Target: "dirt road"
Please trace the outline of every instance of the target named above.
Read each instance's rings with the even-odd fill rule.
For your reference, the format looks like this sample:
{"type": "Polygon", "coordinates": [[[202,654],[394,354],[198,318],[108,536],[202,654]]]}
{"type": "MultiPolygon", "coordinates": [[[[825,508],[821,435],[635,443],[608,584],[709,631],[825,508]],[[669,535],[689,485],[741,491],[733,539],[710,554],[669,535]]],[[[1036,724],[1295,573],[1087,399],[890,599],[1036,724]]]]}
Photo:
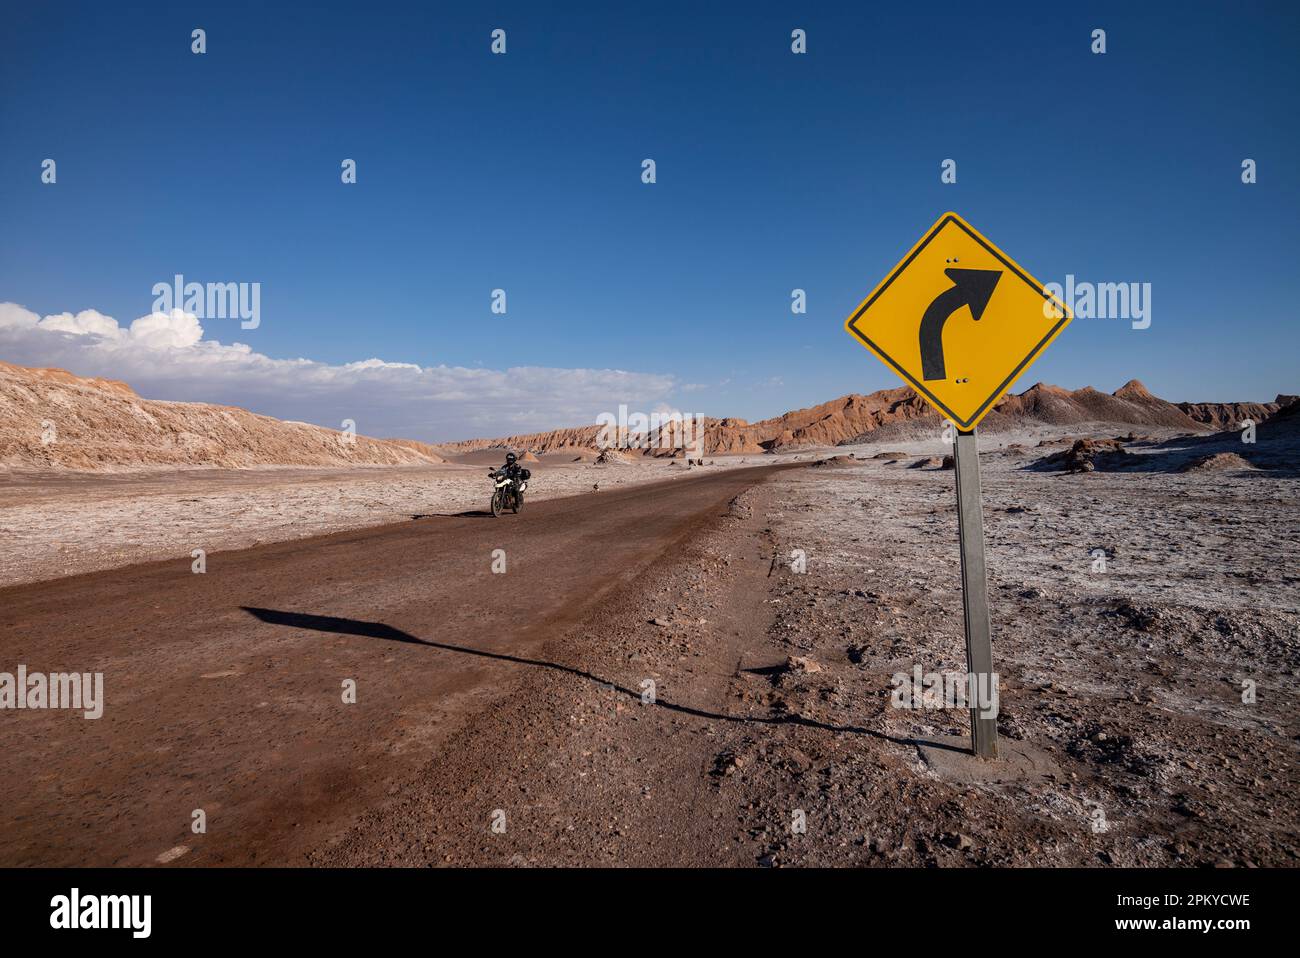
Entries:
{"type": "Polygon", "coordinates": [[[450,515],[207,556],[206,573],[194,574],[187,558],[0,590],[0,671],[104,673],[105,709],[97,721],[67,710],[6,711],[0,763],[0,865],[292,864],[344,831],[363,810],[399,792],[417,770],[437,759],[440,744],[472,717],[509,696],[521,670],[510,667],[559,635],[725,509],[732,499],[773,470],[767,466],[532,504],[520,516],[450,515]],[[493,574],[494,550],[503,550],[506,574],[493,574]],[[344,703],[347,682],[354,681],[356,704],[344,703]],[[206,833],[191,830],[201,811],[206,833]]]}

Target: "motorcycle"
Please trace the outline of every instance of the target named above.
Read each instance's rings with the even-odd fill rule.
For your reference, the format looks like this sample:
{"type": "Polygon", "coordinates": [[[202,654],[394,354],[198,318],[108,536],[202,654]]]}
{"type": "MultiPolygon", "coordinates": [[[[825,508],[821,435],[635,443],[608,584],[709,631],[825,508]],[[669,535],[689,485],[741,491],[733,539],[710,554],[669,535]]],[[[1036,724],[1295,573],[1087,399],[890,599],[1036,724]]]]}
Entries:
{"type": "Polygon", "coordinates": [[[498,470],[488,472],[494,483],[494,490],[491,501],[491,512],[493,517],[497,517],[508,508],[517,515],[523,503],[523,494],[527,487],[527,481],[531,475],[529,470],[525,469],[520,472],[520,478],[518,483],[498,470]]]}

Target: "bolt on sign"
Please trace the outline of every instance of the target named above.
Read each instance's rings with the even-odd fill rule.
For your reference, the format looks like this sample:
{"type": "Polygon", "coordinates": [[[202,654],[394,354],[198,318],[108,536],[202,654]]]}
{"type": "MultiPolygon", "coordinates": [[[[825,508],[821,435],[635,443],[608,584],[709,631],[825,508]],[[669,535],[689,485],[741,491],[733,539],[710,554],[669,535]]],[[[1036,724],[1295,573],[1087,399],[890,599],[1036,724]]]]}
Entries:
{"type": "MultiPolygon", "coordinates": [[[[1072,319],[1069,309],[1011,259],[957,214],[946,212],[846,320],[844,329],[890,367],[958,428],[955,444],[955,467],[968,672],[972,688],[996,688],[992,659],[976,425],[1072,319]]],[[[970,710],[972,751],[981,758],[997,757],[996,711],[974,701],[970,710]]]]}
{"type": "Polygon", "coordinates": [[[845,325],[846,331],[874,353],[960,430],[971,430],[1072,319],[1067,307],[1044,290],[1042,285],[956,213],[945,213],[851,315],[845,325]]]}

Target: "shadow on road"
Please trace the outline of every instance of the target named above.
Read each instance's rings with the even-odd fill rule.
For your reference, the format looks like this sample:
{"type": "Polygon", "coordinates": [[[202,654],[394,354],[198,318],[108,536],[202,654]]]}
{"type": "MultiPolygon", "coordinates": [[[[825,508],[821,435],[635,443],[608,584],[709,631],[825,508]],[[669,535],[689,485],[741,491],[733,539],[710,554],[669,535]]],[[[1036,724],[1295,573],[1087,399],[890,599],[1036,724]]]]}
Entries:
{"type": "Polygon", "coordinates": [[[414,514],[410,515],[410,519],[415,520],[437,518],[473,518],[492,517],[491,511],[486,510],[469,510],[456,513],[414,514]]]}
{"type": "MultiPolygon", "coordinates": [[[[322,632],[379,639],[426,646],[452,652],[533,667],[545,668],[573,675],[624,695],[639,702],[641,693],[604,680],[587,671],[561,664],[422,639],[382,623],[250,607],[240,608],[265,623],[322,632]]],[[[865,735],[899,745],[914,747],[924,744],[928,747],[963,752],[968,750],[949,745],[892,736],[872,729],[854,726],[842,726],[821,722],[796,715],[773,717],[725,715],[669,702],[656,697],[655,705],[672,711],[705,719],[738,723],[777,725],[799,725],[833,732],[865,735]]]]}

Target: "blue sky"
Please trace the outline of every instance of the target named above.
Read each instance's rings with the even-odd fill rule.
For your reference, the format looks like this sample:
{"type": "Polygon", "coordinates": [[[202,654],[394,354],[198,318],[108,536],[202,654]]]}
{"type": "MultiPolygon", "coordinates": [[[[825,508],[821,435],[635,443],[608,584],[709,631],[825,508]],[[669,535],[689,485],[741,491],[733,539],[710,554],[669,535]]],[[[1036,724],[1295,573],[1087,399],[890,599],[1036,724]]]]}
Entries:
{"type": "Polygon", "coordinates": [[[1295,4],[899,4],[884,12],[868,4],[373,4],[276,11],[263,4],[32,4],[8,9],[0,49],[0,298],[40,317],[91,310],[125,327],[151,311],[153,285],[181,272],[188,280],[261,283],[261,326],[203,319],[203,345],[242,343],[257,361],[209,351],[205,363],[168,358],[194,343],[88,348],[93,324],[0,339],[0,358],[121,376],[150,397],[238,402],[264,412],[332,424],[355,408],[360,431],[437,439],[579,423],[622,402],[755,419],[898,381],[842,330],[842,321],[941,212],[955,209],[1042,280],[1151,283],[1151,328],[1135,331],[1126,320],[1077,320],[1022,380],[1114,389],[1133,376],[1170,400],[1264,399],[1297,389],[1300,193],[1297,183],[1300,14],[1295,4]],[[347,366],[371,358],[444,370],[433,384],[393,379],[347,366]],[[505,322],[488,311],[496,287],[509,297],[505,322]],[[791,315],[790,290],[807,290],[808,313],[791,315]],[[490,31],[507,30],[507,55],[490,54],[490,31]],[[807,30],[808,54],[790,53],[790,31],[807,30]],[[358,161],[358,183],[340,183],[342,159],[358,161]],[[40,183],[40,162],[57,159],[57,184],[40,183]],[[1242,159],[1257,160],[1258,183],[1241,184],[1242,159]],[[193,28],[207,30],[207,54],[190,53],[193,28]],[[943,159],[957,160],[957,184],[939,182],[943,159]],[[1107,53],[1092,55],[1090,32],[1107,30],[1107,53]],[[658,183],[640,182],[645,157],[656,160],[658,183]]]}

